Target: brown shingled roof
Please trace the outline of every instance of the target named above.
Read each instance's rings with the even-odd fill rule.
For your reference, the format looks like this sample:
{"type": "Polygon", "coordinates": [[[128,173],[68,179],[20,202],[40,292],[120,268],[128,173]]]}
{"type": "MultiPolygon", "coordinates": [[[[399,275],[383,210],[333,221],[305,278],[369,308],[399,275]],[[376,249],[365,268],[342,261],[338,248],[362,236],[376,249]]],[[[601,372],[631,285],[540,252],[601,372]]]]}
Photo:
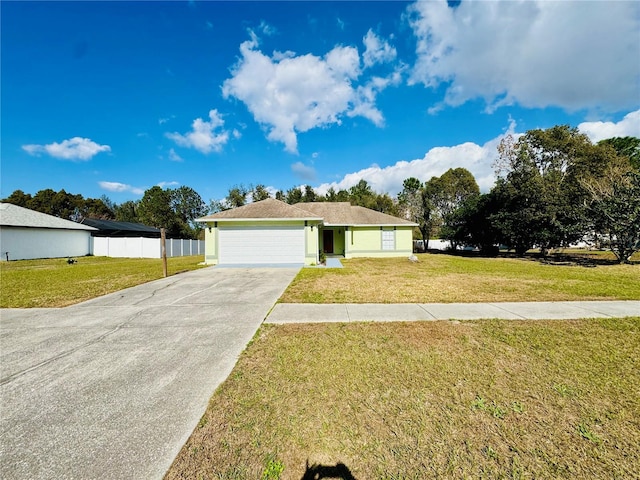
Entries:
{"type": "Polygon", "coordinates": [[[359,206],[353,206],[348,202],[321,202],[301,203],[290,205],[276,199],[271,198],[233,209],[220,212],[198,219],[201,222],[224,220],[247,220],[290,219],[313,220],[322,220],[327,226],[372,225],[397,226],[404,225],[408,226],[417,224],[406,220],[359,206]]]}
{"type": "Polygon", "coordinates": [[[303,209],[272,198],[263,200],[232,209],[223,211],[197,219],[197,221],[202,222],[222,220],[246,220],[289,219],[312,220],[322,220],[322,218],[303,209]]]}
{"type": "Polygon", "coordinates": [[[320,216],[324,219],[324,223],[329,226],[368,225],[383,225],[387,226],[412,225],[417,225],[407,220],[403,219],[360,206],[353,206],[348,202],[314,202],[303,204],[303,208],[320,216]]]}

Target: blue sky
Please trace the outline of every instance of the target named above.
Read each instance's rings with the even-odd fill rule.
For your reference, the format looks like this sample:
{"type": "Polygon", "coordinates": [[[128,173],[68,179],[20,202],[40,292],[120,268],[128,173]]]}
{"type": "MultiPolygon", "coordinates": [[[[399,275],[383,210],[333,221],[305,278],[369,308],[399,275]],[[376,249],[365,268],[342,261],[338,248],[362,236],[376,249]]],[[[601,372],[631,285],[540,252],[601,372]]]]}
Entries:
{"type": "Polygon", "coordinates": [[[496,147],[503,135],[561,124],[577,126],[595,141],[613,136],[640,135],[640,2],[553,1],[463,2],[442,2],[229,2],[207,1],[155,2],[1,2],[1,196],[18,189],[33,194],[46,187],[94,198],[105,194],[117,203],[138,198],[152,185],[193,187],[205,201],[223,198],[234,184],[264,184],[275,191],[309,183],[321,193],[331,186],[345,189],[365,178],[377,191],[396,194],[410,175],[426,180],[453,167],[468,167],[485,191],[491,188],[496,147]]]}

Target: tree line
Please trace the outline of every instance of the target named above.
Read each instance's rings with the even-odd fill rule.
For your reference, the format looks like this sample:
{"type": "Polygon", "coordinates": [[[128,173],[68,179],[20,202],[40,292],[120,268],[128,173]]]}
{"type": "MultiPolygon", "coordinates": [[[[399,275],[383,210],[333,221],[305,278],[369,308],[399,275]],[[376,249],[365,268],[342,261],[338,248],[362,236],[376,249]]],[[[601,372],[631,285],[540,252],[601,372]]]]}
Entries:
{"type": "MultiPolygon", "coordinates": [[[[274,198],[289,204],[312,202],[347,202],[357,206],[361,206],[392,215],[398,216],[401,212],[399,202],[386,193],[382,194],[375,192],[366,180],[360,180],[357,184],[346,190],[342,189],[337,192],[332,186],[325,195],[319,194],[309,184],[301,187],[293,187],[285,192],[281,190],[275,192],[274,198]]],[[[243,206],[250,202],[254,202],[270,198],[271,194],[263,184],[253,186],[237,185],[229,189],[227,196],[219,201],[212,201],[208,209],[213,213],[243,206]]]]}
{"type": "Polygon", "coordinates": [[[632,254],[640,249],[640,139],[634,137],[614,138],[594,144],[575,128],[558,126],[545,130],[530,130],[518,139],[508,135],[500,144],[495,166],[498,179],[490,192],[481,195],[466,174],[449,172],[422,185],[415,179],[406,179],[401,197],[412,217],[420,226],[424,238],[428,238],[434,228],[440,228],[438,237],[451,241],[452,245],[472,245],[489,254],[497,253],[498,245],[504,245],[520,254],[536,246],[545,254],[550,249],[569,246],[584,239],[599,247],[610,248],[620,262],[628,262],[632,254]],[[444,183],[455,188],[437,186],[445,176],[452,177],[444,183]]]}
{"type": "MultiPolygon", "coordinates": [[[[631,255],[640,249],[640,139],[633,137],[617,137],[594,144],[576,129],[568,126],[557,126],[544,130],[530,130],[518,138],[508,136],[499,144],[495,165],[497,180],[490,192],[482,194],[473,175],[465,168],[452,168],[440,176],[425,181],[412,177],[403,181],[403,189],[395,198],[386,193],[376,193],[365,179],[348,189],[330,189],[322,196],[309,185],[275,192],[274,197],[289,204],[309,202],[347,202],[414,221],[418,226],[415,237],[424,240],[426,248],[431,237],[449,240],[453,248],[461,245],[474,246],[487,254],[496,254],[500,244],[521,254],[535,246],[545,252],[556,247],[565,247],[585,238],[598,247],[610,248],[621,262],[628,262],[631,255]]],[[[226,197],[206,204],[197,192],[186,186],[174,189],[155,186],[145,191],[140,200],[115,204],[106,196],[96,199],[45,189],[32,196],[18,189],[3,201],[75,221],[88,217],[140,223],[158,228],[163,227],[173,237],[198,238],[202,233],[202,227],[193,221],[198,217],[265,199],[273,196],[263,184],[252,186],[237,185],[230,188],[226,197]]]]}
{"type": "Polygon", "coordinates": [[[157,228],[165,228],[169,237],[198,239],[201,235],[202,227],[193,220],[207,214],[208,208],[198,193],[190,187],[184,186],[174,189],[154,186],[144,192],[143,196],[140,200],[124,202],[118,205],[104,195],[98,199],[92,198],[85,198],[81,195],[68,193],[63,189],[58,192],[51,189],[40,190],[33,196],[20,190],[15,191],[3,201],[61,218],[79,222],[84,218],[90,218],[138,223],[157,228]]]}

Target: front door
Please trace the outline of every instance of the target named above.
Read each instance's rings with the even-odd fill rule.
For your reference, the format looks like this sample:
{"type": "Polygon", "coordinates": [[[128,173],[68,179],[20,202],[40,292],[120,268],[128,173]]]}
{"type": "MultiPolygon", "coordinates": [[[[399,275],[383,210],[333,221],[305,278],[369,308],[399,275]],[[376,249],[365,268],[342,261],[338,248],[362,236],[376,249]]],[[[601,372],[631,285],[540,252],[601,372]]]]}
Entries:
{"type": "Polygon", "coordinates": [[[323,247],[324,253],[333,253],[334,249],[334,234],[333,230],[323,230],[323,247]]]}

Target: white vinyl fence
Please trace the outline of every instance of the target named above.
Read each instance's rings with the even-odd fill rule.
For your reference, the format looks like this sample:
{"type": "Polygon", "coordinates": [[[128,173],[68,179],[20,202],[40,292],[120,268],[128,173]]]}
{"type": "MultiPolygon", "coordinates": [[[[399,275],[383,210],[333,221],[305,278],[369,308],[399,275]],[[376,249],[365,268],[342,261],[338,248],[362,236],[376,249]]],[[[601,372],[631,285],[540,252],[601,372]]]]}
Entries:
{"type": "MultiPolygon", "coordinates": [[[[122,258],[161,258],[161,239],[157,238],[129,237],[115,238],[117,237],[92,237],[91,246],[91,253],[96,256],[102,256],[122,258]]],[[[201,240],[175,239],[166,239],[166,253],[167,257],[173,257],[195,255],[204,255],[205,242],[201,240]]]]}

